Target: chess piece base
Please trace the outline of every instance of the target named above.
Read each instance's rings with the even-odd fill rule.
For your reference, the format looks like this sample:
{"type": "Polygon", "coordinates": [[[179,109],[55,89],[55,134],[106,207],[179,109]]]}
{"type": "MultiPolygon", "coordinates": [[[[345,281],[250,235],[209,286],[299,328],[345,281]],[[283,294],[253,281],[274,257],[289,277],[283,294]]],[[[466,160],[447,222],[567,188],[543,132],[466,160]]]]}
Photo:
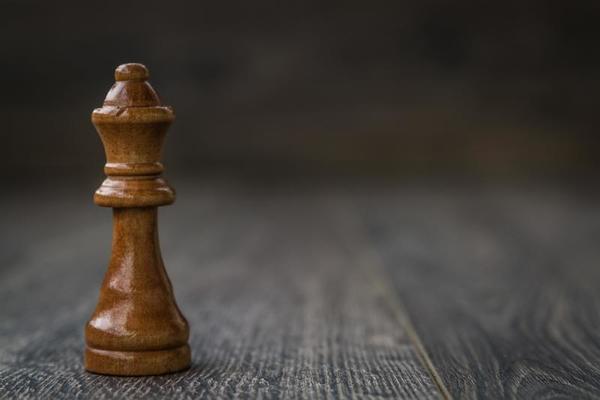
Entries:
{"type": "Polygon", "coordinates": [[[156,375],[171,373],[184,370],[190,367],[191,361],[190,349],[188,345],[184,345],[173,349],[154,351],[114,351],[97,349],[86,347],[84,359],[85,369],[89,372],[106,375],[131,376],[156,375]]]}

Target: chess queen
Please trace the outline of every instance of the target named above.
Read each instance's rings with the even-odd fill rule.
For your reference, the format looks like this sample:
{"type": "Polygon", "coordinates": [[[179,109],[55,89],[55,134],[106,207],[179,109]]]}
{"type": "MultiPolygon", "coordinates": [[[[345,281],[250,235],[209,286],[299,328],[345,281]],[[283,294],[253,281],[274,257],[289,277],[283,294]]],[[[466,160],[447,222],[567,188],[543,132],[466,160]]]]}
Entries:
{"type": "Polygon", "coordinates": [[[107,177],[95,194],[94,199],[96,205],[113,208],[113,229],[112,252],[108,269],[101,287],[98,304],[85,329],[85,368],[91,372],[113,375],[153,375],[179,371],[190,366],[189,330],[187,322],[177,306],[170,281],[165,270],[158,241],[157,218],[157,207],[172,204],[175,198],[174,192],[161,177],[163,166],[160,161],[165,134],[174,117],[172,109],[162,105],[156,93],[147,81],[150,73],[142,64],[123,64],[115,70],[116,82],[107,94],[102,108],[95,109],[92,114],[92,121],[100,136],[105,149],[107,163],[104,168],[107,177]]]}

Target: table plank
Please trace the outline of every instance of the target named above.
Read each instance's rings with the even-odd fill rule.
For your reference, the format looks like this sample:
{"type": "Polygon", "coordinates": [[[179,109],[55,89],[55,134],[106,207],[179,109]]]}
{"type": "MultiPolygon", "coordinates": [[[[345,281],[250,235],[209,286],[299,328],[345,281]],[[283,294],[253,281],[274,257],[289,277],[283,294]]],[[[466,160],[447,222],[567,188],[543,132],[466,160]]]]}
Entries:
{"type": "Polygon", "coordinates": [[[530,189],[458,190],[413,189],[398,190],[358,200],[368,237],[392,281],[444,385],[455,398],[600,398],[600,246],[600,209],[598,199],[550,189],[535,191],[530,189]]]}
{"type": "MultiPolygon", "coordinates": [[[[46,195],[46,208],[35,211],[37,218],[14,218],[13,225],[20,221],[22,232],[42,230],[30,240],[12,240],[13,251],[2,248],[3,261],[12,264],[2,270],[0,288],[0,397],[21,398],[252,398],[384,398],[431,399],[442,397],[423,362],[387,294],[379,289],[376,281],[385,279],[359,261],[358,250],[336,212],[343,199],[320,193],[304,194],[299,190],[255,190],[232,187],[202,188],[186,185],[179,188],[179,203],[161,210],[161,235],[163,254],[181,309],[190,322],[193,365],[187,372],[157,377],[125,378],[94,375],[82,371],[83,327],[94,306],[109,254],[110,234],[110,212],[72,204],[65,212],[56,212],[63,197],[46,195]]],[[[24,216],[28,211],[13,203],[3,205],[24,216]]],[[[0,228],[1,235],[10,235],[11,227],[0,228]]]]}

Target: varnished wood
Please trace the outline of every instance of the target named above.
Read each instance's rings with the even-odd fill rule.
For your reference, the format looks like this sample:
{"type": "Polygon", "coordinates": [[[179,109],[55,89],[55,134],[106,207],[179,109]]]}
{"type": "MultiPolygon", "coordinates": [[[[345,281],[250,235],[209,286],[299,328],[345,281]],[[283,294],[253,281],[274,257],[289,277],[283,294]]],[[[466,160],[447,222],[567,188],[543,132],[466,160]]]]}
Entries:
{"type": "Polygon", "coordinates": [[[92,118],[104,145],[107,159],[105,172],[108,176],[94,196],[97,205],[114,208],[112,255],[96,309],[85,329],[86,346],[85,355],[85,368],[91,372],[114,375],[154,375],[178,371],[190,367],[190,350],[188,344],[189,328],[187,322],[177,307],[170,282],[164,267],[158,240],[157,206],[171,204],[175,198],[174,192],[160,176],[163,169],[160,159],[165,133],[174,116],[172,110],[162,106],[156,93],[147,81],[149,73],[142,64],[123,64],[115,70],[116,82],[108,93],[102,108],[94,110],[92,118]]]}

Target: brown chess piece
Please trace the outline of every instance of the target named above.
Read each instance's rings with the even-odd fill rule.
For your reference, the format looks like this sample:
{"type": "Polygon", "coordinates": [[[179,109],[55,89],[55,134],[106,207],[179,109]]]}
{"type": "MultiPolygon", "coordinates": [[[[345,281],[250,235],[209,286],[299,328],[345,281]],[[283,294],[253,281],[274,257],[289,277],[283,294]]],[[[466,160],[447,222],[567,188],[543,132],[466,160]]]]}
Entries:
{"type": "Polygon", "coordinates": [[[116,82],[108,93],[102,107],[93,111],[92,120],[104,144],[107,162],[104,169],[108,177],[94,195],[96,205],[113,208],[113,237],[110,263],[100,291],[99,301],[95,311],[85,328],[85,368],[91,372],[114,375],[153,375],[178,371],[190,367],[190,349],[188,345],[189,328],[175,301],[171,284],[164,267],[159,247],[157,225],[157,207],[174,203],[175,193],[160,176],[164,166],[160,163],[162,146],[167,129],[174,118],[172,108],[161,105],[156,93],[147,81],[149,72],[142,64],[123,64],[115,70],[116,82]]]}

